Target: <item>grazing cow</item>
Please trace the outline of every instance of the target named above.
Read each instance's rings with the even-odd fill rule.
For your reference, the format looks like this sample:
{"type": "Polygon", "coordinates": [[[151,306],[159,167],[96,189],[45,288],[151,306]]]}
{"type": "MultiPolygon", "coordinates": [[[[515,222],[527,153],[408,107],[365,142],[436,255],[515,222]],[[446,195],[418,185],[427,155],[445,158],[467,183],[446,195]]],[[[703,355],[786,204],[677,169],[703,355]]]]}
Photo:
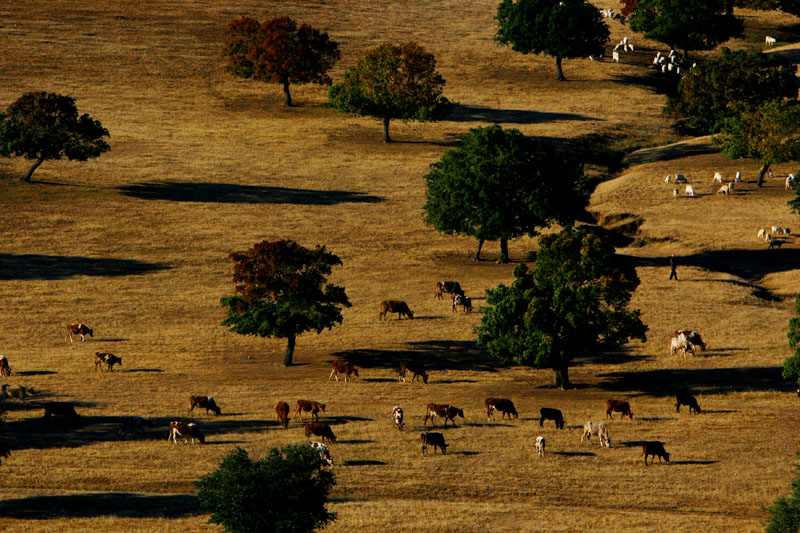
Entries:
{"type": "Polygon", "coordinates": [[[630,409],[630,404],[626,401],[619,401],[614,399],[610,399],[606,401],[607,411],[606,409],[607,418],[613,419],[612,412],[621,412],[621,418],[628,416],[631,421],[633,419],[633,415],[630,409]]]}
{"type": "Polygon", "coordinates": [[[408,371],[412,373],[411,383],[412,383],[419,377],[421,377],[423,382],[427,383],[428,379],[428,375],[425,368],[424,363],[420,362],[409,361],[401,364],[399,372],[399,379],[405,382],[406,380],[406,372],[408,371]]]}
{"type": "Polygon", "coordinates": [[[69,417],[74,419],[79,417],[75,410],[73,402],[47,402],[43,404],[44,412],[44,418],[48,418],[52,415],[69,417]]]}
{"type": "Polygon", "coordinates": [[[584,425],[584,429],[581,441],[582,445],[585,437],[589,442],[592,435],[597,435],[600,441],[601,448],[605,444],[606,447],[610,447],[610,441],[607,423],[599,423],[591,421],[587,421],[584,425]]]}
{"type": "Polygon", "coordinates": [[[404,414],[402,408],[399,406],[394,406],[392,410],[392,417],[394,421],[397,430],[402,430],[404,426],[404,414]]]}
{"type": "Polygon", "coordinates": [[[722,186],[718,189],[717,194],[721,194],[728,195],[731,191],[730,184],[727,184],[722,186]]]}
{"type": "Polygon", "coordinates": [[[304,427],[305,436],[308,440],[312,434],[315,436],[321,437],[323,442],[327,439],[331,443],[336,441],[336,437],[327,423],[314,422],[310,423],[306,423],[304,427]]]}
{"type": "Polygon", "coordinates": [[[318,414],[320,410],[325,411],[326,405],[315,401],[298,400],[296,404],[296,408],[294,414],[299,416],[304,423],[304,419],[302,417],[302,412],[310,412],[312,421],[316,418],[317,422],[319,418],[318,414]]]}
{"type": "Polygon", "coordinates": [[[693,330],[688,330],[684,329],[682,330],[677,330],[675,333],[674,338],[679,338],[682,334],[686,339],[692,346],[699,346],[701,351],[706,351],[706,345],[703,341],[700,335],[697,331],[693,330]]]}
{"type": "Polygon", "coordinates": [[[684,358],[685,357],[688,350],[694,357],[695,353],[694,348],[692,344],[688,341],[686,336],[681,334],[677,337],[673,337],[671,340],[670,355],[674,355],[676,352],[680,352],[684,358]]]}
{"type": "Polygon", "coordinates": [[[190,439],[194,445],[196,438],[201,444],[205,444],[205,438],[196,423],[193,423],[181,421],[172,421],[170,424],[170,434],[168,437],[168,442],[171,438],[177,446],[177,437],[180,436],[184,438],[184,444],[186,445],[190,439]]]}
{"type": "Polygon", "coordinates": [[[11,375],[12,370],[9,365],[7,358],[3,355],[0,355],[0,375],[7,377],[11,375]]]}
{"type": "Polygon", "coordinates": [[[74,342],[72,336],[76,335],[80,336],[82,342],[86,341],[85,340],[85,335],[93,336],[93,330],[86,325],[81,323],[76,324],[67,324],[66,327],[68,335],[67,336],[70,342],[74,342]]]}
{"type": "Polygon", "coordinates": [[[348,362],[340,361],[331,361],[332,369],[329,380],[335,377],[337,382],[339,381],[338,376],[339,372],[345,374],[345,382],[349,382],[351,378],[351,375],[359,376],[358,369],[348,362]]]}
{"type": "Polygon", "coordinates": [[[275,408],[277,416],[281,426],[288,429],[289,421],[289,415],[290,409],[289,404],[283,401],[279,401],[275,408]]]}
{"type": "Polygon", "coordinates": [[[334,462],[330,453],[328,446],[320,442],[312,441],[308,443],[310,447],[318,451],[319,455],[321,461],[329,465],[329,466],[333,466],[334,462]]]}
{"type": "Polygon", "coordinates": [[[652,456],[651,465],[654,460],[655,456],[659,456],[659,462],[662,463],[662,458],[669,462],[670,460],[670,454],[664,450],[664,443],[658,441],[647,441],[643,443],[643,454],[646,467],[648,465],[647,460],[648,456],[652,456]]]}
{"type": "Polygon", "coordinates": [[[787,241],[784,239],[771,239],[768,245],[768,249],[775,248],[779,248],[787,241]]]}
{"type": "Polygon", "coordinates": [[[685,195],[690,197],[694,197],[695,195],[695,193],[692,185],[686,185],[685,191],[685,195]]]}
{"type": "Polygon", "coordinates": [[[95,352],[95,370],[97,370],[99,365],[100,370],[103,371],[103,364],[105,364],[108,370],[113,372],[113,365],[117,364],[122,365],[121,357],[119,357],[113,354],[104,352],[95,352]]]}
{"type": "Polygon", "coordinates": [[[680,412],[680,406],[685,405],[689,407],[689,412],[701,413],[701,409],[695,397],[687,393],[680,393],[676,395],[676,412],[680,412]]]}
{"type": "Polygon", "coordinates": [[[447,404],[438,404],[428,403],[424,423],[425,426],[429,418],[434,426],[434,417],[438,416],[445,419],[444,426],[446,427],[447,422],[449,419],[456,428],[454,418],[457,416],[464,418],[463,410],[447,404]]]}
{"type": "Polygon", "coordinates": [[[544,436],[538,436],[535,441],[535,447],[538,457],[544,457],[546,444],[544,436]]]}
{"type": "Polygon", "coordinates": [[[446,454],[446,449],[449,445],[445,443],[444,437],[441,433],[435,432],[425,432],[421,434],[421,445],[422,453],[426,454],[428,445],[433,446],[435,455],[437,447],[441,450],[442,454],[446,454]]]}
{"type": "Polygon", "coordinates": [[[122,438],[135,433],[145,427],[150,427],[152,423],[140,416],[121,416],[121,422],[118,433],[122,438]]]}
{"type": "Polygon", "coordinates": [[[4,384],[0,390],[0,402],[2,402],[9,398],[15,398],[25,404],[27,396],[36,394],[35,388],[31,387],[28,388],[23,386],[4,384]]]}
{"type": "Polygon", "coordinates": [[[507,414],[509,419],[514,418],[518,418],[518,414],[512,401],[509,399],[487,398],[485,401],[485,405],[487,409],[487,419],[490,420],[494,419],[494,413],[496,409],[502,413],[501,418],[503,420],[507,414]]]}
{"type": "Polygon", "coordinates": [[[556,423],[556,428],[560,429],[564,429],[564,419],[561,411],[557,409],[544,407],[540,409],[540,419],[539,421],[540,427],[543,427],[543,422],[546,420],[552,420],[556,423]]]}
{"type": "Polygon", "coordinates": [[[452,296],[452,310],[454,314],[457,310],[457,306],[462,306],[465,314],[471,313],[473,308],[472,305],[472,301],[470,297],[467,297],[462,294],[458,294],[452,296]]]}
{"type": "Polygon", "coordinates": [[[463,295],[464,293],[458,281],[438,281],[436,284],[437,288],[436,297],[443,300],[443,293],[458,295],[458,294],[463,295]]]}
{"type": "Polygon", "coordinates": [[[391,300],[386,300],[381,303],[381,309],[379,313],[379,320],[383,319],[387,313],[398,313],[398,320],[402,320],[402,315],[406,315],[409,319],[413,319],[413,313],[409,308],[405,301],[391,300]]]}
{"type": "Polygon", "coordinates": [[[188,410],[187,414],[191,413],[195,407],[202,408],[206,408],[207,414],[212,410],[215,414],[217,416],[221,415],[221,409],[217,405],[213,397],[207,396],[193,395],[189,397],[190,403],[190,407],[188,410]]]}

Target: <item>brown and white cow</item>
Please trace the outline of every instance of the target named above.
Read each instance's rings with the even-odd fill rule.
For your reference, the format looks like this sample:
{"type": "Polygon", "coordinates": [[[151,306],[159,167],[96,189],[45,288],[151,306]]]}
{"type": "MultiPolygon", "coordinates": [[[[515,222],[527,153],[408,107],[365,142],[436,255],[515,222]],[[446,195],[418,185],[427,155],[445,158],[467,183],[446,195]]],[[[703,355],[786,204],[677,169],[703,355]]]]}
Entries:
{"type": "Polygon", "coordinates": [[[704,352],[706,349],[706,345],[703,341],[699,333],[694,330],[683,329],[681,330],[677,330],[672,338],[679,338],[682,334],[692,346],[699,346],[701,351],[704,352]]]}
{"type": "Polygon", "coordinates": [[[85,341],[85,335],[93,336],[93,330],[86,325],[81,323],[76,324],[66,324],[67,334],[67,338],[71,341],[69,342],[74,342],[72,336],[76,335],[80,336],[82,342],[85,341]]]}
{"type": "Polygon", "coordinates": [[[425,432],[421,434],[421,445],[422,453],[426,454],[428,445],[433,446],[435,455],[437,447],[441,450],[442,454],[446,454],[446,449],[449,445],[445,441],[444,437],[441,433],[435,432],[425,432]]]}
{"type": "Polygon", "coordinates": [[[289,421],[289,415],[290,409],[289,404],[283,401],[279,401],[275,408],[277,416],[281,426],[288,429],[289,421]]]}
{"type": "Polygon", "coordinates": [[[328,446],[321,442],[311,441],[308,445],[319,453],[320,460],[330,466],[335,465],[333,460],[328,446]]]}
{"type": "Polygon", "coordinates": [[[351,375],[359,376],[358,369],[348,362],[342,361],[331,361],[332,370],[329,377],[329,381],[335,377],[336,381],[339,382],[338,375],[340,373],[345,374],[345,382],[349,382],[351,378],[351,375]]]}
{"type": "Polygon", "coordinates": [[[192,395],[189,400],[190,400],[190,406],[188,410],[187,414],[192,412],[195,407],[202,408],[206,409],[207,415],[211,410],[217,416],[221,415],[221,409],[217,405],[213,397],[208,396],[192,395]]]}
{"type": "Polygon", "coordinates": [[[436,295],[439,299],[443,299],[443,293],[453,294],[454,295],[459,294],[463,295],[464,293],[458,281],[438,281],[436,284],[437,290],[436,295]]]}
{"type": "Polygon", "coordinates": [[[318,420],[319,418],[318,414],[320,410],[325,412],[326,405],[315,401],[302,400],[298,400],[296,404],[296,408],[293,416],[298,415],[303,422],[304,420],[302,417],[302,412],[310,412],[312,420],[318,420]]]}
{"type": "Polygon", "coordinates": [[[444,426],[446,427],[447,422],[449,419],[456,428],[454,418],[457,416],[464,418],[463,410],[447,404],[438,404],[428,403],[426,414],[424,421],[425,426],[429,418],[434,426],[434,417],[438,416],[439,417],[444,418],[444,426]]]}
{"type": "Polygon", "coordinates": [[[43,404],[44,412],[44,418],[48,418],[52,415],[69,417],[74,419],[79,417],[75,410],[73,402],[47,402],[43,404]]]}
{"type": "Polygon", "coordinates": [[[188,441],[191,439],[193,445],[196,438],[201,444],[205,444],[205,438],[197,424],[183,421],[172,421],[170,424],[170,433],[168,440],[172,439],[175,444],[178,444],[177,439],[178,435],[184,438],[184,444],[188,444],[188,441]]]}
{"type": "Polygon", "coordinates": [[[620,401],[613,399],[609,399],[606,403],[607,408],[606,412],[608,418],[614,419],[613,418],[612,412],[617,412],[621,413],[621,418],[624,418],[626,415],[631,420],[633,419],[633,415],[630,409],[630,404],[626,401],[620,401]]]}
{"type": "Polygon", "coordinates": [[[27,387],[19,385],[15,385],[3,384],[0,390],[0,401],[4,401],[9,398],[14,398],[21,401],[25,404],[27,396],[31,396],[36,394],[34,387],[27,387]]]}
{"type": "Polygon", "coordinates": [[[395,424],[396,429],[402,430],[404,426],[404,414],[402,408],[399,406],[394,406],[392,412],[392,417],[395,424]]]}
{"type": "Polygon", "coordinates": [[[311,435],[321,437],[324,444],[326,438],[331,443],[336,441],[336,437],[327,423],[311,422],[312,423],[305,423],[304,430],[306,438],[309,439],[311,435]]]}
{"type": "Polygon", "coordinates": [[[9,365],[8,360],[4,355],[0,355],[0,375],[7,377],[11,375],[12,370],[9,365]]]}
{"type": "Polygon", "coordinates": [[[490,420],[494,419],[495,410],[500,411],[502,414],[501,418],[504,419],[507,414],[509,419],[513,417],[518,419],[518,414],[513,403],[510,399],[499,398],[488,398],[485,400],[485,404],[487,411],[487,419],[490,420]]]}
{"type": "Polygon", "coordinates": [[[108,370],[113,372],[113,365],[117,364],[122,365],[122,359],[114,354],[103,352],[95,352],[95,370],[97,370],[99,365],[100,370],[103,371],[103,364],[105,364],[108,370]]]}
{"type": "Polygon", "coordinates": [[[404,382],[406,381],[406,373],[411,371],[412,375],[411,381],[412,383],[419,377],[421,377],[423,382],[427,383],[428,379],[428,375],[425,368],[424,363],[420,362],[408,361],[401,364],[399,372],[399,379],[404,382]]]}
{"type": "Polygon", "coordinates": [[[402,315],[406,315],[409,319],[413,319],[413,313],[409,308],[405,301],[393,300],[386,300],[381,303],[381,309],[379,313],[379,320],[381,320],[385,317],[387,313],[398,313],[398,320],[402,319],[402,315]]]}

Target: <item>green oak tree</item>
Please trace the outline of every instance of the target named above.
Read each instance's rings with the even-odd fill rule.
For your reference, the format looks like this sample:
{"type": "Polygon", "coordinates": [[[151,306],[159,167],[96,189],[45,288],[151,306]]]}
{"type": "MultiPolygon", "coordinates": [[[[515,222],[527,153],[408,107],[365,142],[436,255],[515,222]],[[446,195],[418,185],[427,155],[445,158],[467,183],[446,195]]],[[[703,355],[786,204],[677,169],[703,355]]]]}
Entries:
{"type": "Polygon", "coordinates": [[[789,324],[789,328],[787,334],[789,341],[789,346],[793,351],[793,355],[786,359],[783,364],[783,377],[789,379],[796,379],[799,387],[800,385],[800,294],[795,299],[795,316],[790,319],[789,324]]]}
{"type": "Polygon", "coordinates": [[[479,344],[487,347],[492,356],[500,360],[554,371],[556,386],[566,389],[571,387],[568,371],[575,357],[591,354],[599,354],[615,349],[635,338],[645,341],[647,328],[640,319],[641,311],[628,309],[631,297],[639,282],[634,266],[627,258],[617,255],[611,242],[599,233],[587,228],[574,228],[569,226],[557,234],[542,237],[534,268],[530,270],[524,263],[514,269],[514,280],[510,286],[500,285],[487,291],[487,307],[482,308],[482,322],[476,329],[479,344]]]}
{"type": "Polygon", "coordinates": [[[287,338],[287,346],[283,362],[286,367],[292,364],[297,335],[310,331],[320,332],[342,322],[341,308],[351,306],[343,288],[327,282],[327,276],[331,274],[333,267],[342,264],[339,258],[326,250],[323,245],[310,250],[288,239],[273,242],[265,241],[255,244],[250,250],[229,254],[234,263],[234,279],[236,295],[222,298],[221,303],[227,308],[228,316],[222,323],[236,333],[264,337],[287,338]]]}

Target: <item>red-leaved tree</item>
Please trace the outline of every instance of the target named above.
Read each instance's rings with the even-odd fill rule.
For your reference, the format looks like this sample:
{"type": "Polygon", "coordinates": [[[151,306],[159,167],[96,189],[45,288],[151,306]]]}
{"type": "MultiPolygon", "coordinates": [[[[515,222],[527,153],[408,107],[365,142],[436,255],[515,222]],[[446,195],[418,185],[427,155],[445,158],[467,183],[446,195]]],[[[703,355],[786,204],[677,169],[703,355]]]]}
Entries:
{"type": "Polygon", "coordinates": [[[331,41],[327,33],[322,32],[306,24],[298,25],[296,21],[288,17],[273,18],[260,23],[256,19],[245,17],[230,22],[228,29],[228,38],[225,44],[224,53],[229,59],[228,71],[243,78],[282,84],[285,95],[285,105],[292,106],[290,84],[316,83],[322,85],[329,85],[333,82],[327,73],[340,57],[338,43],[331,41]]]}
{"type": "Polygon", "coordinates": [[[627,17],[633,14],[639,1],[640,0],[621,0],[620,3],[622,6],[620,13],[622,17],[627,17]]]}

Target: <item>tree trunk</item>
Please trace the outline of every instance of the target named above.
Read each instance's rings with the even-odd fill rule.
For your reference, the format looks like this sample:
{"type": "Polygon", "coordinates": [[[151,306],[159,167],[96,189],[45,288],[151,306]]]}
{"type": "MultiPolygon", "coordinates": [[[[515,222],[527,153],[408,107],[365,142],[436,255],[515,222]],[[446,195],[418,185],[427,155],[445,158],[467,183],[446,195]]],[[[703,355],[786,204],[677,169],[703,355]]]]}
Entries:
{"type": "Polygon", "coordinates": [[[568,366],[564,365],[563,367],[555,368],[553,369],[555,376],[555,382],[556,386],[563,390],[566,390],[572,388],[572,384],[569,380],[568,370],[568,366]]]}
{"type": "Polygon", "coordinates": [[[500,238],[500,257],[497,263],[502,264],[509,263],[508,242],[508,238],[500,238]]]}
{"type": "Polygon", "coordinates": [[[22,182],[30,182],[33,173],[45,160],[44,156],[41,156],[33,165],[21,179],[22,182]]]}
{"type": "Polygon", "coordinates": [[[481,253],[482,247],[484,243],[484,239],[478,239],[478,246],[475,254],[474,261],[480,261],[481,259],[481,253]]]}
{"type": "Polygon", "coordinates": [[[758,188],[763,186],[764,177],[768,171],[770,167],[770,163],[765,163],[762,167],[759,173],[757,184],[758,188]]]}
{"type": "Polygon", "coordinates": [[[383,142],[386,143],[392,142],[391,141],[389,134],[389,129],[390,117],[386,116],[383,120],[383,129],[384,137],[383,142]]]}
{"type": "Polygon", "coordinates": [[[289,81],[284,81],[283,84],[283,90],[285,95],[285,99],[284,104],[289,107],[293,106],[290,90],[289,85],[290,87],[289,81]]]}
{"type": "Polygon", "coordinates": [[[293,353],[295,348],[296,340],[296,335],[290,335],[287,339],[287,346],[285,352],[284,361],[283,363],[285,367],[291,366],[293,362],[293,353]]]}
{"type": "Polygon", "coordinates": [[[566,79],[563,74],[562,65],[562,59],[560,56],[556,56],[557,81],[566,81],[566,79]]]}

